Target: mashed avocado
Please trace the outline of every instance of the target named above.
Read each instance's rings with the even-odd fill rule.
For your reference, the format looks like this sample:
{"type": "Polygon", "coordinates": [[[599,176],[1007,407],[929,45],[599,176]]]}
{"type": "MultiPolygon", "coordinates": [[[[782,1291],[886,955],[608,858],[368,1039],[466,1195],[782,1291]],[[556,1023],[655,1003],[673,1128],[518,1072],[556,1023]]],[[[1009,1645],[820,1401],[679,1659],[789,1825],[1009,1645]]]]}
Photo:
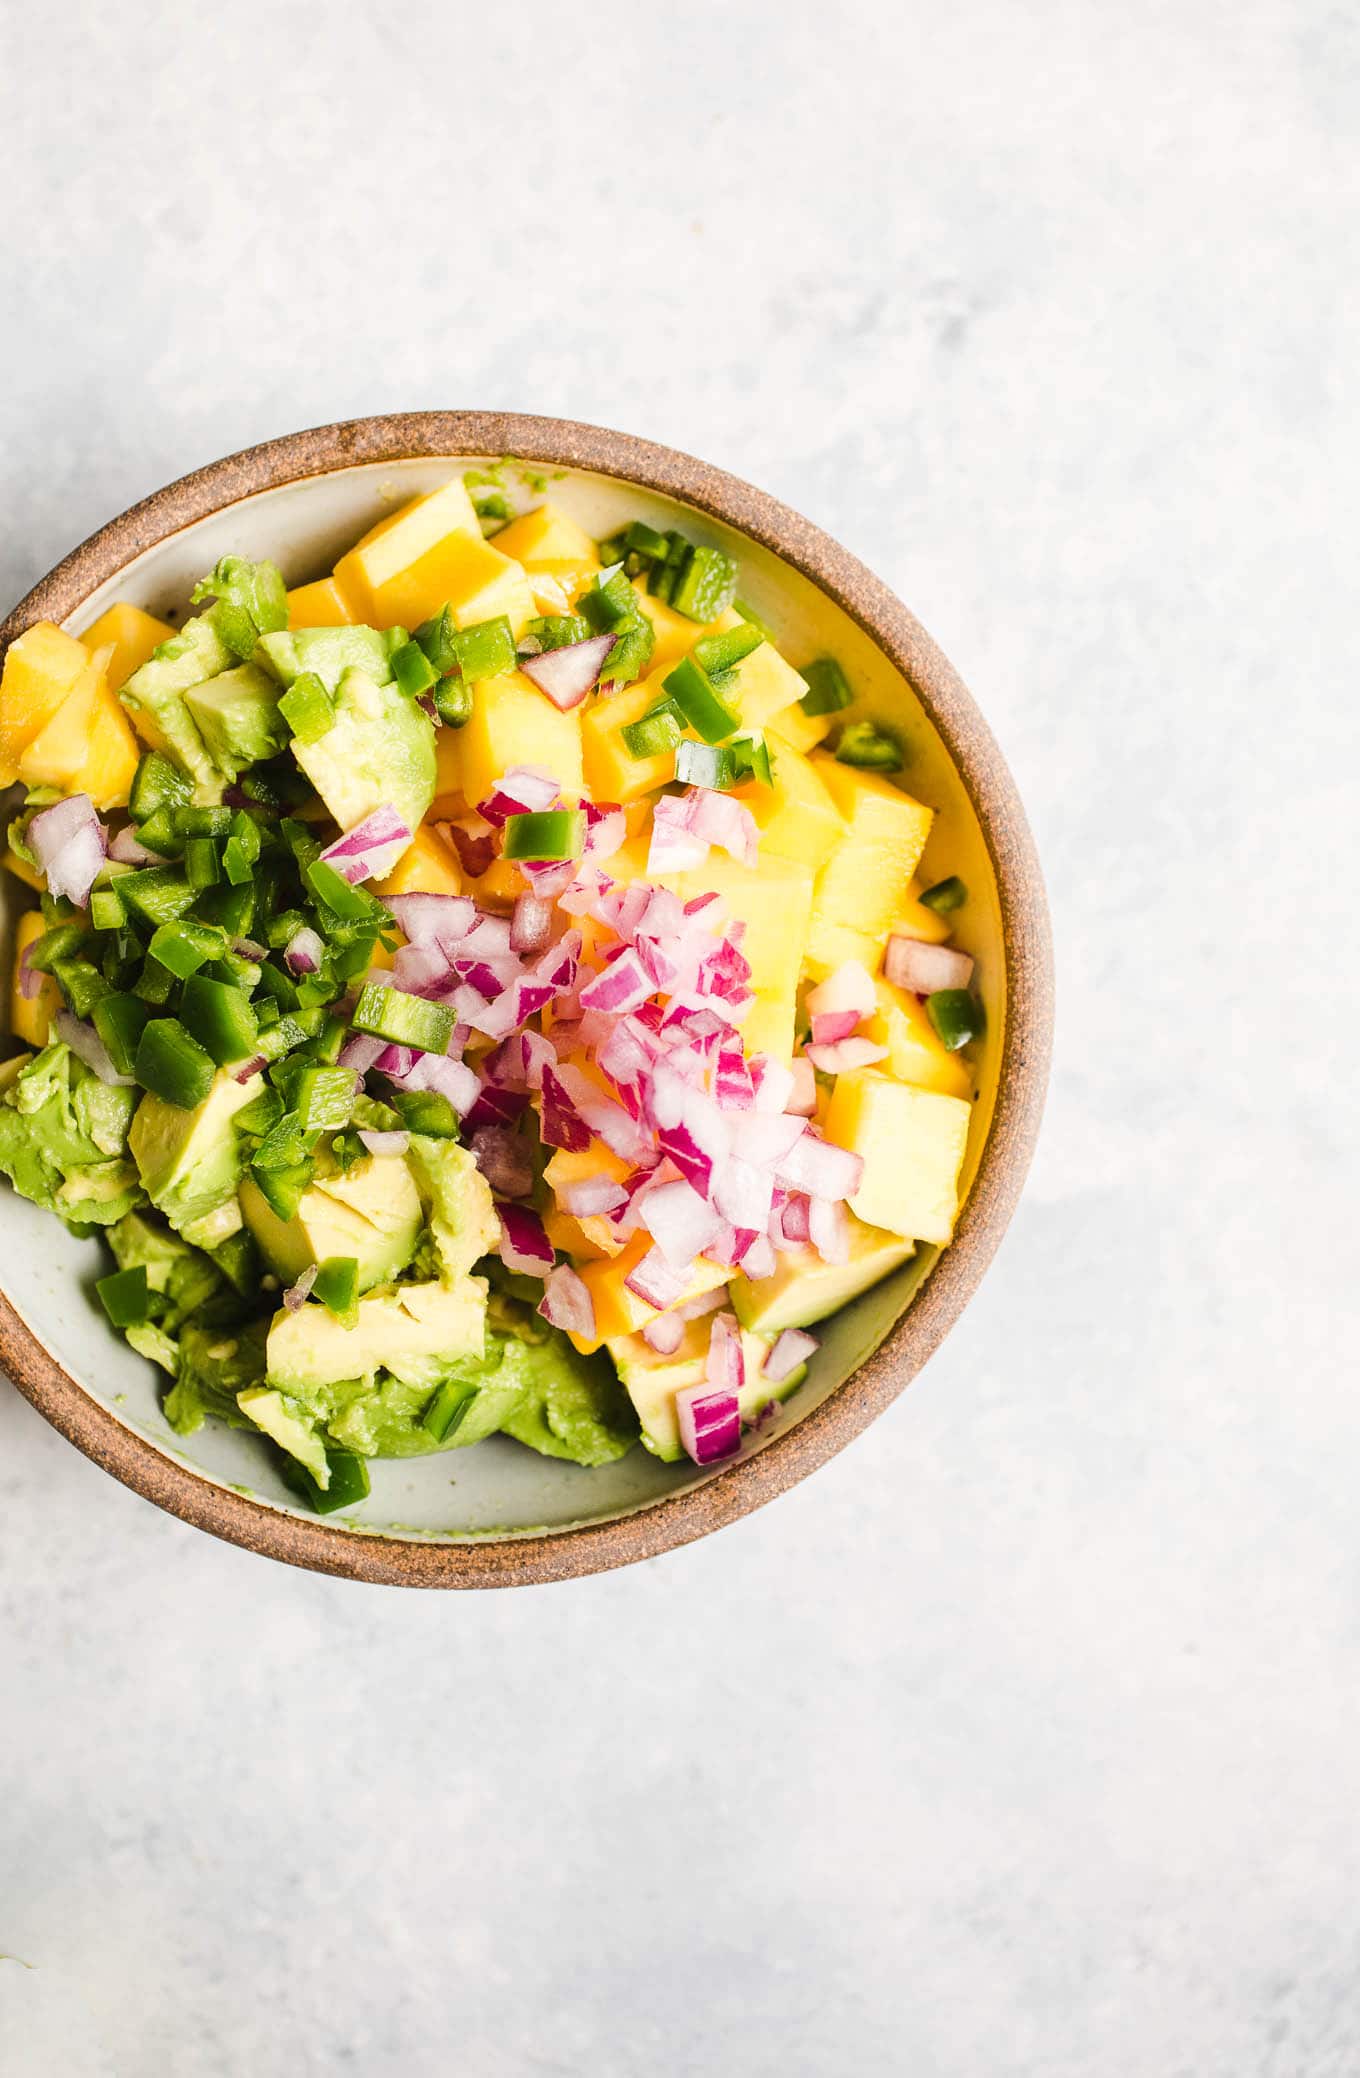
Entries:
{"type": "Polygon", "coordinates": [[[20,1069],[0,1101],[0,1168],[23,1196],[56,1213],[74,1231],[113,1225],[144,1198],[137,1170],[127,1156],[128,1132],[138,1099],[137,1090],[103,1084],[60,1042],[54,1042],[20,1069]]]}

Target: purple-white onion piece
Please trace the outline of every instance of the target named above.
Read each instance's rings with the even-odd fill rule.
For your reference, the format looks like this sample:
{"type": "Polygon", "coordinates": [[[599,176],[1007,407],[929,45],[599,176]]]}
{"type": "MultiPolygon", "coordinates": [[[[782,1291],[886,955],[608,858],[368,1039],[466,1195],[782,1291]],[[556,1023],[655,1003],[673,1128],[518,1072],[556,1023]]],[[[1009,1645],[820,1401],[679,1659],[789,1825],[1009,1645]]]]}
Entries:
{"type": "Polygon", "coordinates": [[[103,1042],[92,1025],[83,1022],[65,1008],[55,1014],[53,1025],[56,1034],[101,1082],[113,1086],[134,1086],[134,1078],[120,1073],[116,1068],[103,1042]]]}
{"type": "Polygon", "coordinates": [[[745,1359],[740,1327],[733,1314],[722,1310],[712,1320],[706,1364],[706,1377],[713,1390],[740,1393],[745,1381],[745,1359]]]}
{"type": "Polygon", "coordinates": [[[805,1049],[806,1055],[816,1070],[826,1074],[837,1075],[872,1065],[886,1057],[889,1049],[866,1038],[851,1036],[840,1039],[833,1044],[808,1044],[805,1049]]]}
{"type": "Polygon", "coordinates": [[[283,1304],[290,1313],[300,1310],[311,1291],[319,1272],[319,1264],[313,1262],[305,1267],[294,1284],[283,1292],[283,1304]]]}
{"type": "Polygon", "coordinates": [[[645,1323],[641,1331],[643,1338],[656,1353],[665,1356],[674,1355],[678,1350],[685,1335],[685,1322],[674,1312],[658,1313],[645,1323]]]}
{"type": "Polygon", "coordinates": [[[815,1354],[820,1345],[818,1339],[798,1329],[788,1328],[780,1333],[767,1353],[761,1368],[762,1376],[774,1384],[780,1384],[815,1354]]]}
{"type": "Polygon", "coordinates": [[[268,956],[268,951],[266,947],[247,937],[237,937],[233,943],[233,951],[240,957],[256,963],[262,963],[268,956]]]}
{"type": "Polygon", "coordinates": [[[864,1167],[863,1157],[824,1140],[810,1130],[803,1134],[790,1153],[775,1165],[775,1175],[787,1188],[830,1199],[849,1199],[859,1189],[864,1167]]]}
{"type": "Polygon", "coordinates": [[[692,1264],[678,1270],[670,1265],[658,1246],[652,1246],[624,1279],[625,1288],[645,1303],[659,1310],[666,1310],[679,1301],[692,1274],[692,1264]]]}
{"type": "Polygon", "coordinates": [[[814,1196],[809,1201],[809,1240],[826,1263],[843,1266],[849,1259],[849,1231],[846,1210],[843,1202],[814,1196]]]}
{"type": "Polygon", "coordinates": [[[43,972],[32,965],[31,955],[36,945],[36,940],[25,945],[19,964],[18,975],[18,987],[21,1000],[34,1001],[40,994],[44,978],[43,972]]]}
{"type": "Polygon", "coordinates": [[[675,1395],[675,1404],[681,1442],[686,1452],[697,1465],[706,1466],[738,1453],[741,1441],[741,1421],[738,1395],[733,1391],[716,1391],[707,1385],[680,1389],[675,1395]]]}
{"type": "Polygon", "coordinates": [[[89,796],[81,792],[36,813],[29,822],[26,841],[44,874],[50,894],[70,900],[78,909],[86,908],[92,886],[105,861],[106,833],[89,796]]]}
{"type": "Polygon", "coordinates": [[[402,1129],[362,1129],[358,1130],[358,1137],[371,1156],[403,1156],[409,1149],[409,1133],[402,1129]]]}
{"type": "Polygon", "coordinates": [[[546,949],[551,935],[553,916],[552,904],[529,892],[517,899],[511,923],[510,944],[512,951],[521,954],[537,953],[546,949]]]}
{"type": "Polygon", "coordinates": [[[324,942],[318,933],[310,927],[304,925],[295,932],[285,948],[284,959],[293,974],[311,975],[319,972],[325,950],[324,942]]]}
{"type": "Polygon", "coordinates": [[[537,1213],[524,1206],[499,1203],[496,1208],[501,1226],[500,1257],[505,1267],[513,1272],[546,1278],[554,1267],[554,1251],[537,1213]]]}
{"type": "Polygon", "coordinates": [[[685,1321],[701,1318],[720,1309],[726,1305],[728,1297],[727,1288],[719,1286],[711,1291],[697,1295],[676,1305],[674,1311],[677,1317],[685,1321]]]}
{"type": "Polygon", "coordinates": [[[783,1108],[791,1115],[810,1117],[815,1113],[817,1099],[817,1089],[813,1064],[804,1055],[798,1055],[791,1064],[792,1088],[783,1108]]]}
{"type": "Polygon", "coordinates": [[[109,841],[107,855],[110,860],[134,866],[166,863],[163,857],[141,842],[132,826],[128,825],[116,832],[109,841]]]}
{"type": "Polygon", "coordinates": [[[473,1132],[468,1145],[479,1169],[495,1196],[511,1199],[527,1197],[534,1187],[534,1169],[531,1151],[527,1143],[513,1128],[503,1125],[487,1125],[473,1132]]]}
{"type": "Polygon", "coordinates": [[[500,829],[510,816],[527,812],[541,812],[551,809],[559,798],[560,789],[558,780],[543,768],[532,766],[515,766],[505,774],[489,797],[477,804],[478,816],[488,824],[500,829]]]}
{"type": "Polygon", "coordinates": [[[686,1269],[719,1234],[722,1218],[687,1181],[678,1179],[648,1190],[641,1206],[641,1220],[673,1270],[686,1269]]]}
{"type": "Polygon", "coordinates": [[[546,1278],[544,1296],[538,1308],[539,1313],[555,1327],[589,1341],[595,1339],[595,1316],[594,1303],[589,1289],[576,1271],[567,1264],[555,1267],[546,1278]]]}
{"type": "Polygon", "coordinates": [[[321,859],[353,884],[389,873],[412,841],[412,832],[394,808],[386,803],[373,811],[321,853],[321,859]]]}
{"type": "Polygon", "coordinates": [[[613,634],[604,634],[533,656],[520,658],[519,668],[561,711],[569,711],[580,705],[597,682],[602,667],[617,639],[613,634]]]}
{"type": "Polygon", "coordinates": [[[563,1213],[577,1219],[606,1216],[622,1209],[629,1201],[628,1193],[620,1184],[606,1176],[582,1178],[565,1186],[556,1194],[563,1213]]]}
{"type": "Polygon", "coordinates": [[[267,1066],[266,1057],[256,1054],[234,1065],[229,1071],[231,1079],[239,1083],[247,1082],[267,1066]]]}
{"type": "Polygon", "coordinates": [[[884,958],[884,974],[889,981],[903,990],[925,996],[940,990],[968,988],[974,969],[974,958],[954,948],[895,934],[889,938],[884,958]]]}
{"type": "Polygon", "coordinates": [[[477,906],[469,897],[420,892],[385,896],[383,902],[412,946],[440,945],[462,949],[460,944],[474,929],[478,920],[477,906]]]}
{"type": "Polygon", "coordinates": [[[841,1036],[847,1036],[862,1019],[872,1014],[876,1006],[875,980],[861,962],[851,959],[843,963],[807,994],[806,1005],[814,1024],[819,1017],[850,1017],[851,1021],[840,1030],[826,1032],[828,1043],[841,1036]]]}

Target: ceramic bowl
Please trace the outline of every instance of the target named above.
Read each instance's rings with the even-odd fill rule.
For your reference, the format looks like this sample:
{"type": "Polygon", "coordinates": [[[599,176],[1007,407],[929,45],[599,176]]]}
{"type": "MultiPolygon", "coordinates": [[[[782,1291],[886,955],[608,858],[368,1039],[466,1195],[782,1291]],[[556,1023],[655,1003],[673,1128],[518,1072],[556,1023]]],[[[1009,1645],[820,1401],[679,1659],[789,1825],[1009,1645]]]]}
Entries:
{"type": "MultiPolygon", "coordinates": [[[[316,577],[379,516],[471,463],[512,455],[552,476],[551,493],[600,537],[631,515],[725,546],[740,560],[742,591],[795,665],[827,650],[841,658],[868,714],[897,728],[910,745],[907,785],[939,811],[926,861],[931,879],[959,871],[971,890],[956,938],[976,956],[989,1027],[967,1163],[967,1198],[951,1248],[929,1249],[824,1326],[822,1348],[777,1425],[716,1472],[657,1463],[639,1447],[614,1465],[592,1471],[544,1459],[504,1437],[425,1459],[375,1464],[371,1497],[353,1513],[321,1520],[296,1508],[253,1437],[209,1424],[192,1439],[174,1436],[159,1413],[158,1373],[127,1349],[106,1323],[92,1291],[102,1266],[98,1244],[67,1237],[57,1222],[0,1185],[0,1362],[47,1419],[91,1458],[156,1504],[226,1539],[291,1563],[370,1582],[480,1588],[564,1579],[654,1555],[721,1527],[780,1493],[846,1445],[905,1388],[958,1316],[994,1254],[1021,1189],[1043,1107],[1051,1017],[1050,947],[1042,880],[1016,789],[989,731],[959,677],[907,609],[852,556],[794,511],[701,461],[639,439],[575,423],[522,415],[434,412],[366,419],[300,433],[222,460],[171,485],[107,525],[42,580],[0,627],[0,648],[40,617],[81,633],[116,596],[163,614],[181,614],[193,580],[227,550],[276,558],[291,585],[316,577]]],[[[2,874],[5,933],[31,896],[2,874]]]]}

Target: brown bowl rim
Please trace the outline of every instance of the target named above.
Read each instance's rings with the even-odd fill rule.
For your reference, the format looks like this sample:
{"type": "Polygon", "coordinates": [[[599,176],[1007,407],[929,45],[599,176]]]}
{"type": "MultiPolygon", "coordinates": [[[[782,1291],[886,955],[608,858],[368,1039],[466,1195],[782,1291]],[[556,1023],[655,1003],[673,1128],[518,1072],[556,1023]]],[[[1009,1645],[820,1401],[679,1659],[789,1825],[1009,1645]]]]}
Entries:
{"type": "Polygon", "coordinates": [[[298,432],[225,457],[176,481],[129,509],[68,554],[0,623],[0,650],[38,618],[64,623],[97,588],[139,555],[189,525],[250,495],[357,465],[430,457],[505,455],[550,466],[594,471],[674,497],[759,542],[804,575],[849,614],[916,688],[962,779],[996,870],[1006,959],[1006,1014],[995,1113],[956,1237],[882,1344],[833,1394],[760,1450],[699,1485],[612,1520],[548,1532],[460,1541],[409,1539],[304,1520],[218,1483],[159,1450],[88,1394],[48,1351],[0,1291],[0,1364],[42,1415],[85,1454],[129,1487],[183,1520],[251,1550],[315,1571],[380,1584],[459,1588],[538,1584],[581,1576],[659,1555],[733,1522],[797,1483],[854,1439],[910,1382],[959,1316],[996,1252],[1020,1194],[1040,1124],[1048,1074],[1053,993],[1049,922],[1041,870],[1016,787],[989,729],[959,676],[910,611],[857,558],[796,512],[745,482],[687,454],[620,432],[568,420],[504,412],[422,411],[363,418],[298,432]]]}

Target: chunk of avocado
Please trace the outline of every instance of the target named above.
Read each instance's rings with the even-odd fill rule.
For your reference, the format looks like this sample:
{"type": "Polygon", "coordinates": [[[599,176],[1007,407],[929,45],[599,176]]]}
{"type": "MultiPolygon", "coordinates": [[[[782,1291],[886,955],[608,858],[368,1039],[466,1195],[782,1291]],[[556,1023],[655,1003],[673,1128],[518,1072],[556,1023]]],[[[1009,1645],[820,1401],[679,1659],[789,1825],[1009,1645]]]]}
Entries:
{"type": "Polygon", "coordinates": [[[470,1152],[455,1141],[413,1134],[409,1143],[409,1160],[426,1210],[439,1266],[440,1282],[455,1284],[479,1258],[494,1251],[499,1237],[499,1225],[490,1188],[470,1152]]]}
{"type": "Polygon", "coordinates": [[[285,1283],[292,1284],[308,1266],[334,1256],[353,1257],[358,1265],[358,1288],[362,1292],[393,1280],[411,1260],[422,1226],[422,1204],[410,1168],[402,1155],[366,1156],[343,1173],[322,1163],[316,1178],[304,1193],[291,1220],[280,1220],[250,1177],[243,1179],[239,1194],[241,1213],[269,1266],[285,1283]]]}
{"type": "Polygon", "coordinates": [[[315,1416],[273,1388],[254,1386],[237,1394],[237,1406],[256,1426],[303,1466],[323,1491],[329,1486],[330,1470],[324,1443],[315,1426],[315,1416]]]}
{"type": "Polygon", "coordinates": [[[391,655],[407,641],[406,631],[397,627],[382,632],[360,624],[275,631],[261,637],[255,658],[286,688],[305,672],[315,674],[332,694],[347,671],[354,668],[381,685],[392,679],[391,655]]]}
{"type": "Polygon", "coordinates": [[[221,781],[196,723],[185,702],[184,694],[237,662],[208,614],[188,620],[177,633],[158,646],[146,663],[134,672],[117,694],[143,740],[172,759],[207,793],[220,793],[221,781]]]}
{"type": "Polygon", "coordinates": [[[273,756],[286,747],[288,732],[277,708],[282,691],[276,679],[253,664],[241,664],[185,690],[183,701],[216,768],[233,781],[244,768],[273,756]]]}
{"type": "Polygon", "coordinates": [[[180,1109],[151,1092],[142,1097],[129,1133],[129,1146],[147,1194],[175,1229],[205,1245],[217,1245],[242,1224],[235,1197],[242,1170],[240,1145],[232,1123],[236,1113],[263,1090],[263,1079],[257,1073],[241,1083],[219,1070],[207,1097],[193,1110],[180,1109]]]}
{"type": "Polygon", "coordinates": [[[732,1306],[743,1326],[770,1337],[789,1327],[805,1327],[830,1315],[912,1257],[915,1243],[868,1225],[847,1213],[850,1259],[841,1265],[827,1263],[809,1246],[781,1252],[774,1275],[754,1282],[740,1275],[731,1286],[732,1306]]]}
{"type": "Polygon", "coordinates": [[[289,1396],[305,1401],[319,1389],[386,1370],[408,1383],[426,1385],[433,1391],[450,1363],[467,1356],[481,1356],[484,1345],[487,1286],[484,1279],[468,1277],[451,1287],[438,1284],[411,1284],[383,1288],[360,1299],[356,1323],[349,1327],[317,1305],[306,1305],[294,1313],[278,1312],[271,1323],[267,1345],[267,1381],[289,1396]]]}
{"type": "MultiPolygon", "coordinates": [[[[641,1425],[643,1443],[650,1453],[668,1463],[683,1457],[675,1405],[676,1392],[704,1383],[712,1321],[708,1315],[687,1324],[684,1337],[676,1352],[664,1356],[653,1350],[640,1333],[614,1338],[607,1346],[621,1381],[630,1398],[641,1425]]],[[[742,1420],[751,1420],[764,1403],[787,1397],[807,1374],[805,1364],[775,1385],[763,1378],[762,1367],[771,1345],[769,1337],[743,1330],[744,1381],[738,1397],[742,1420]]]]}
{"type": "MultiPolygon", "coordinates": [[[[335,718],[330,728],[310,743],[294,738],[292,752],[340,828],[350,829],[380,806],[391,805],[414,833],[433,801],[436,779],[434,727],[425,711],[391,684],[382,685],[362,671],[350,669],[341,678],[335,694],[335,718]]],[[[339,629],[318,632],[339,635],[363,631],[339,629]]]]}
{"type": "Polygon", "coordinates": [[[503,1363],[523,1376],[525,1390],[517,1405],[500,1423],[503,1432],[542,1454],[589,1466],[600,1466],[623,1456],[636,1441],[637,1427],[624,1392],[604,1352],[582,1357],[558,1334],[536,1345],[520,1340],[508,1342],[503,1363]]]}
{"type": "Polygon", "coordinates": [[[124,1156],[137,1093],[121,1086],[103,1084],[58,1040],[35,1056],[20,1056],[18,1069],[0,1097],[0,1168],[21,1195],[50,1209],[75,1228],[114,1224],[143,1198],[137,1171],[124,1156]]]}

